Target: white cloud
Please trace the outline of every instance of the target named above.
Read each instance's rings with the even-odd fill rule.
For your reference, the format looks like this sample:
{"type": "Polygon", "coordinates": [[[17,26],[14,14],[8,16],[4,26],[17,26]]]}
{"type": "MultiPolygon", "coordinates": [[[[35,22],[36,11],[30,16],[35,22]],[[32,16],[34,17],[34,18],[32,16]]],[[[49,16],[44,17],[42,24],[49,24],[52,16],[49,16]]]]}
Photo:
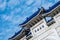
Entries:
{"type": "Polygon", "coordinates": [[[17,24],[18,22],[19,24],[22,18],[20,16],[16,16],[11,19],[12,23],[17,24]]]}
{"type": "Polygon", "coordinates": [[[6,7],[6,2],[4,2],[0,4],[0,10],[4,11],[6,7]]]}
{"type": "MultiPolygon", "coordinates": [[[[21,10],[21,8],[16,8],[15,10],[11,11],[10,15],[6,15],[4,14],[1,16],[4,21],[9,21],[15,24],[16,23],[17,25],[23,18],[21,18],[21,16],[19,14],[18,15],[15,14],[20,13],[21,10]]],[[[23,16],[22,16],[23,17],[23,16]]]]}
{"type": "Polygon", "coordinates": [[[3,20],[6,20],[4,21],[9,20],[10,16],[6,15],[2,15],[3,20]]]}
{"type": "Polygon", "coordinates": [[[49,9],[49,7],[53,6],[55,3],[59,1],[60,0],[52,0],[54,1],[50,0],[42,0],[42,4],[41,4],[45,9],[49,9]]]}
{"type": "Polygon", "coordinates": [[[16,6],[20,4],[20,1],[18,0],[10,0],[8,3],[8,7],[10,7],[12,9],[16,6]]]}
{"type": "Polygon", "coordinates": [[[41,1],[43,0],[34,0],[35,4],[34,2],[33,6],[39,8],[41,7],[41,1]]]}
{"type": "Polygon", "coordinates": [[[5,1],[2,0],[0,0],[0,4],[1,4],[5,1]]]}
{"type": "Polygon", "coordinates": [[[22,16],[22,17],[18,15],[15,16],[14,14],[10,15],[2,15],[3,22],[4,21],[9,21],[14,24],[19,24],[25,19],[22,19],[26,17],[22,16]],[[22,21],[21,22],[21,20],[22,20],[22,21]]]}
{"type": "MultiPolygon", "coordinates": [[[[19,5],[20,1],[17,0],[11,0],[8,2],[8,7],[9,7],[12,9],[14,8],[14,10],[11,11],[10,15],[2,15],[2,18],[4,21],[10,21],[11,22],[11,24],[8,23],[9,26],[9,29],[7,29],[6,30],[4,29],[2,30],[4,32],[0,33],[0,35],[6,35],[6,38],[7,38],[12,35],[14,33],[21,29],[17,27],[15,24],[19,24],[25,20],[26,16],[31,15],[29,14],[32,11],[32,12],[35,12],[35,10],[37,10],[37,7],[40,7],[42,4],[41,4],[41,0],[28,0],[28,1],[26,1],[26,3],[27,5],[31,5],[34,2],[35,4],[33,4],[33,7],[27,7],[27,6],[22,5],[23,10],[21,8],[14,8],[15,6],[19,5]],[[23,15],[21,15],[20,11],[24,11],[22,13],[25,13],[23,15]],[[16,15],[17,13],[18,15],[16,15]],[[7,35],[9,35],[8,37],[7,35]],[[31,9],[31,8],[33,8],[31,9]],[[26,14],[28,14],[26,15],[26,14]],[[10,34],[10,33],[12,33],[10,34]],[[35,8],[34,7],[35,7],[35,8]],[[19,14],[18,14],[19,13],[19,14]],[[12,30],[13,30],[13,31],[12,30]]],[[[2,4],[0,4],[1,6],[0,6],[0,10],[5,10],[6,7],[6,2],[4,2],[2,4]]],[[[47,4],[44,3],[43,5],[45,8],[48,8],[49,6],[52,5],[52,3],[49,3],[49,4],[47,3],[47,4]]],[[[2,39],[2,36],[1,39],[2,39]]],[[[43,1],[43,0],[42,0],[43,1]]],[[[23,3],[23,2],[22,2],[23,3]]]]}
{"type": "Polygon", "coordinates": [[[46,3],[48,4],[41,5],[46,9],[50,9],[48,8],[50,7],[54,4],[50,3],[46,3]]]}
{"type": "Polygon", "coordinates": [[[34,13],[38,10],[36,7],[31,11],[34,13]]]}
{"type": "Polygon", "coordinates": [[[33,0],[29,0],[25,3],[28,5],[31,5],[34,1],[33,0]]]}
{"type": "Polygon", "coordinates": [[[17,14],[21,12],[21,8],[14,8],[16,9],[12,10],[10,14],[11,14],[12,17],[14,14],[17,14]]]}

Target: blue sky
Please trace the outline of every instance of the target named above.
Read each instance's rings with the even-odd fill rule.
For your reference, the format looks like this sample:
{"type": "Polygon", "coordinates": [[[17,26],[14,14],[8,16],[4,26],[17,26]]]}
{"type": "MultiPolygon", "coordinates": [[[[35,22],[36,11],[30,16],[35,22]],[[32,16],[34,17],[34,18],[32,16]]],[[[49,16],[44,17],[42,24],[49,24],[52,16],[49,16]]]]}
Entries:
{"type": "Polygon", "coordinates": [[[26,17],[28,17],[33,14],[33,13],[37,11],[38,8],[44,7],[45,9],[49,9],[49,7],[50,7],[56,3],[56,2],[60,1],[60,0],[0,0],[0,40],[8,40],[8,38],[10,38],[12,36],[21,29],[21,27],[17,26],[24,21],[25,19],[26,21],[26,17]]]}

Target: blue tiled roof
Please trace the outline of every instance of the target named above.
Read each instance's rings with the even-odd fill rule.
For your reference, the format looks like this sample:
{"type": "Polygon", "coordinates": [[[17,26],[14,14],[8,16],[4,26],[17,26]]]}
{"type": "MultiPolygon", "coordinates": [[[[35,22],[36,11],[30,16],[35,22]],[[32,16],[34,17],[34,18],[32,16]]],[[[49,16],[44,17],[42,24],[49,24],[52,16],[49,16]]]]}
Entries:
{"type": "Polygon", "coordinates": [[[16,34],[15,32],[15,35],[10,38],[9,39],[13,38],[19,34],[23,29],[19,30],[16,34]]]}
{"type": "Polygon", "coordinates": [[[39,11],[37,11],[32,15],[28,18],[22,23],[19,25],[22,25],[28,22],[29,21],[39,13],[40,9],[37,10],[39,11]]]}
{"type": "MultiPolygon", "coordinates": [[[[37,15],[40,10],[39,8],[37,12],[36,12],[28,18],[21,24],[19,25],[22,25],[26,23],[30,20],[37,15]]],[[[52,10],[59,5],[60,5],[60,1],[58,2],[47,10],[46,9],[46,13],[50,12],[52,10]]],[[[23,29],[22,29],[19,31],[13,36],[10,38],[13,38],[19,34],[23,29]]]]}
{"type": "Polygon", "coordinates": [[[46,11],[45,13],[47,13],[54,9],[55,8],[59,5],[60,5],[60,1],[59,1],[47,10],[46,11]]]}
{"type": "MultiPolygon", "coordinates": [[[[40,10],[39,8],[37,12],[36,12],[28,18],[22,23],[19,25],[22,25],[26,23],[31,20],[31,19],[37,15],[40,10]]],[[[60,1],[58,2],[47,10],[45,10],[45,13],[48,13],[49,12],[59,5],[60,5],[60,1]]]]}
{"type": "MultiPolygon", "coordinates": [[[[24,30],[31,30],[29,29],[20,28],[22,29],[20,30],[16,33],[15,34],[15,35],[10,38],[9,39],[13,38],[19,34],[24,30]]],[[[27,35],[27,34],[26,33],[26,35],[27,35]]]]}

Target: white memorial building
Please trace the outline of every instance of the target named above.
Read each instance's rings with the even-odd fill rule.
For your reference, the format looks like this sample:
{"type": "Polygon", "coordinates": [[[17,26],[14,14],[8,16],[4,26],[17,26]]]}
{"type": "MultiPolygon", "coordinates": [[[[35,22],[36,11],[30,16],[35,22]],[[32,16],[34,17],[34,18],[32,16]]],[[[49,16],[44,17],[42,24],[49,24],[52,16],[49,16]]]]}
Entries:
{"type": "Polygon", "coordinates": [[[15,35],[8,39],[11,40],[60,40],[60,1],[58,2],[51,7],[47,10],[46,10],[42,7],[41,9],[37,9],[39,10],[25,20],[22,24],[19,24],[22,28],[19,32],[15,33],[15,35]]]}

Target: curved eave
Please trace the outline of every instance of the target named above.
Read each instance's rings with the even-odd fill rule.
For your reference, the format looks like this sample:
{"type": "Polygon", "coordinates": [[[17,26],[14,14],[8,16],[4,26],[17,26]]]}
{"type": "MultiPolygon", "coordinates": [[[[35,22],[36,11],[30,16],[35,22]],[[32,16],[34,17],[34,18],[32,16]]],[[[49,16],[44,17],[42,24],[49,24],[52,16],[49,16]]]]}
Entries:
{"type": "Polygon", "coordinates": [[[23,22],[24,23],[22,23],[18,25],[23,25],[30,21],[31,19],[37,15],[39,15],[37,14],[41,11],[40,10],[39,8],[38,11],[37,11],[32,15],[23,22]]]}
{"type": "Polygon", "coordinates": [[[60,1],[58,2],[47,10],[46,9],[45,13],[44,13],[41,15],[45,17],[46,16],[56,9],[60,7],[60,1]]]}
{"type": "Polygon", "coordinates": [[[59,1],[47,10],[46,9],[45,13],[48,13],[58,6],[60,5],[60,1],[59,1]]]}
{"type": "Polygon", "coordinates": [[[22,28],[21,30],[16,33],[15,32],[15,36],[14,34],[11,38],[8,39],[16,40],[14,39],[18,39],[16,38],[20,39],[25,36],[28,31],[29,30],[31,29],[26,28],[22,28]],[[18,37],[19,37],[20,38],[18,38],[18,37]]]}
{"type": "MultiPolygon", "coordinates": [[[[40,9],[39,8],[37,12],[36,12],[24,21],[24,22],[20,24],[18,24],[22,26],[27,23],[34,17],[39,14],[40,9]]],[[[60,5],[60,1],[58,2],[51,7],[47,10],[45,10],[45,13],[49,13],[51,11],[59,5],[60,5]]],[[[43,14],[44,14],[44,13],[43,12],[43,14]]]]}
{"type": "Polygon", "coordinates": [[[24,30],[22,29],[16,33],[15,34],[15,35],[8,39],[13,39],[14,38],[18,35],[24,30]]]}

